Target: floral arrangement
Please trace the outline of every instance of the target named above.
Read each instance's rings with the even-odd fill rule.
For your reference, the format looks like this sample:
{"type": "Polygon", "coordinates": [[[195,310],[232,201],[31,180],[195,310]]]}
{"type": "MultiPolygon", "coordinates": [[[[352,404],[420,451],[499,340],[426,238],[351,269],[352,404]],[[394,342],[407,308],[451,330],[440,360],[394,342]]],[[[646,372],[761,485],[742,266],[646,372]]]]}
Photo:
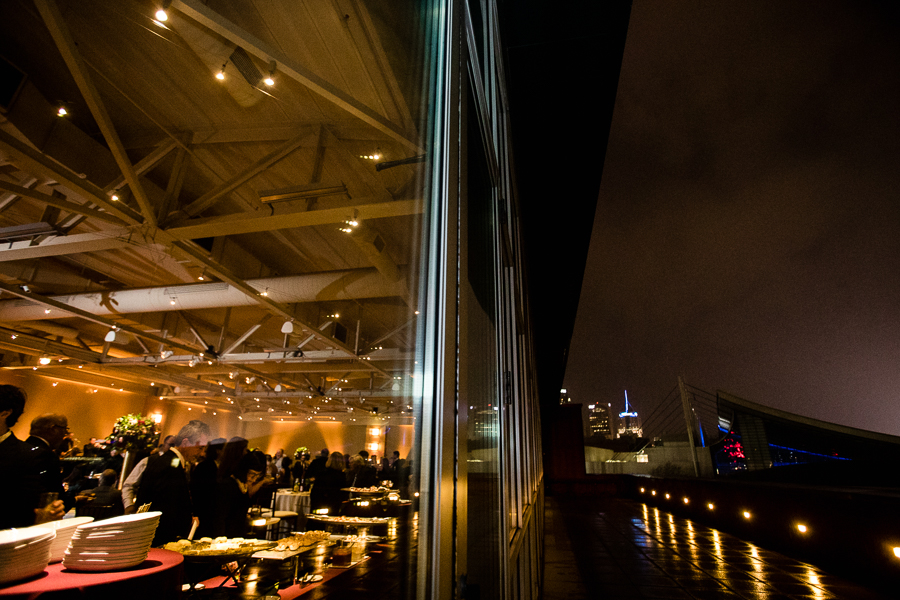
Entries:
{"type": "Polygon", "coordinates": [[[116,420],[112,433],[107,439],[109,447],[113,447],[128,451],[140,453],[149,453],[159,445],[159,434],[156,428],[156,424],[150,417],[146,417],[139,414],[127,414],[116,420]]]}

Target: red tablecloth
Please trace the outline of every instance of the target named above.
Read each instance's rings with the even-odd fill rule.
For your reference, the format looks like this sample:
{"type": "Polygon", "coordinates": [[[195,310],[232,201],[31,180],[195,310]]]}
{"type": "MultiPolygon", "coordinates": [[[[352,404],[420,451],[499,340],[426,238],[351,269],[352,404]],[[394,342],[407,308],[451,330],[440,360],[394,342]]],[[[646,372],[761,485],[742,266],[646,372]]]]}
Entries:
{"type": "Polygon", "coordinates": [[[183,571],[183,557],[179,553],[156,549],[151,549],[147,559],[140,565],[124,570],[108,572],[77,572],[66,569],[59,563],[49,565],[41,575],[21,583],[0,587],[0,597],[33,600],[48,592],[70,591],[83,594],[85,598],[96,598],[117,597],[123,600],[139,600],[145,598],[163,599],[180,597],[183,571]]]}

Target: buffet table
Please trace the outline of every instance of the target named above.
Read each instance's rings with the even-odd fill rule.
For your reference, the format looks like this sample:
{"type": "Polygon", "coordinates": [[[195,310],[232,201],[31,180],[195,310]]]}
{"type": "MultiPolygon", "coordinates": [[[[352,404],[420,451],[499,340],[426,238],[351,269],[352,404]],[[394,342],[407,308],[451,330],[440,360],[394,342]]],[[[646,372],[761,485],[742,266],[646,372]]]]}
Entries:
{"type": "Polygon", "coordinates": [[[0,597],[33,600],[45,593],[51,593],[55,597],[61,592],[66,591],[92,599],[123,598],[130,600],[151,599],[176,599],[181,597],[183,569],[183,558],[180,553],[151,548],[147,559],[139,565],[128,569],[106,572],[76,572],[65,568],[61,562],[49,565],[41,575],[23,582],[0,587],[0,597]]]}
{"type": "Polygon", "coordinates": [[[282,489],[276,491],[275,504],[275,511],[290,511],[295,512],[299,515],[304,515],[309,513],[310,507],[310,492],[295,492],[289,489],[282,489]]]}

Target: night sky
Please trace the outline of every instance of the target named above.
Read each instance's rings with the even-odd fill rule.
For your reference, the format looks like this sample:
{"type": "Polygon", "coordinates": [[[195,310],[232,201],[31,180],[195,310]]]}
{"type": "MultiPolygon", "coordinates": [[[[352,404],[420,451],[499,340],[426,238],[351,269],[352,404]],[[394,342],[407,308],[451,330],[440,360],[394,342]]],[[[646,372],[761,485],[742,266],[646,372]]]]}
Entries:
{"type": "Polygon", "coordinates": [[[585,276],[565,377],[565,387],[576,402],[610,402],[621,411],[624,389],[638,412],[648,415],[683,376],[687,383],[713,393],[718,389],[775,408],[854,427],[900,435],[900,21],[897,10],[866,2],[634,0],[585,276]]]}

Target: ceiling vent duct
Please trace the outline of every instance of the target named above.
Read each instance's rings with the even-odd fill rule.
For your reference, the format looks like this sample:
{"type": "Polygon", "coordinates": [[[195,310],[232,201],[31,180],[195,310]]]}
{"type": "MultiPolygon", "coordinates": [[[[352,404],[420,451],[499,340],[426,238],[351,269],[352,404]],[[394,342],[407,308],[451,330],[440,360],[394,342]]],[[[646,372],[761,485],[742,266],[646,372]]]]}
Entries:
{"type": "Polygon", "coordinates": [[[262,74],[256,66],[247,52],[242,47],[237,46],[230,57],[230,61],[237,69],[248,83],[256,88],[262,79],[262,74]]]}

